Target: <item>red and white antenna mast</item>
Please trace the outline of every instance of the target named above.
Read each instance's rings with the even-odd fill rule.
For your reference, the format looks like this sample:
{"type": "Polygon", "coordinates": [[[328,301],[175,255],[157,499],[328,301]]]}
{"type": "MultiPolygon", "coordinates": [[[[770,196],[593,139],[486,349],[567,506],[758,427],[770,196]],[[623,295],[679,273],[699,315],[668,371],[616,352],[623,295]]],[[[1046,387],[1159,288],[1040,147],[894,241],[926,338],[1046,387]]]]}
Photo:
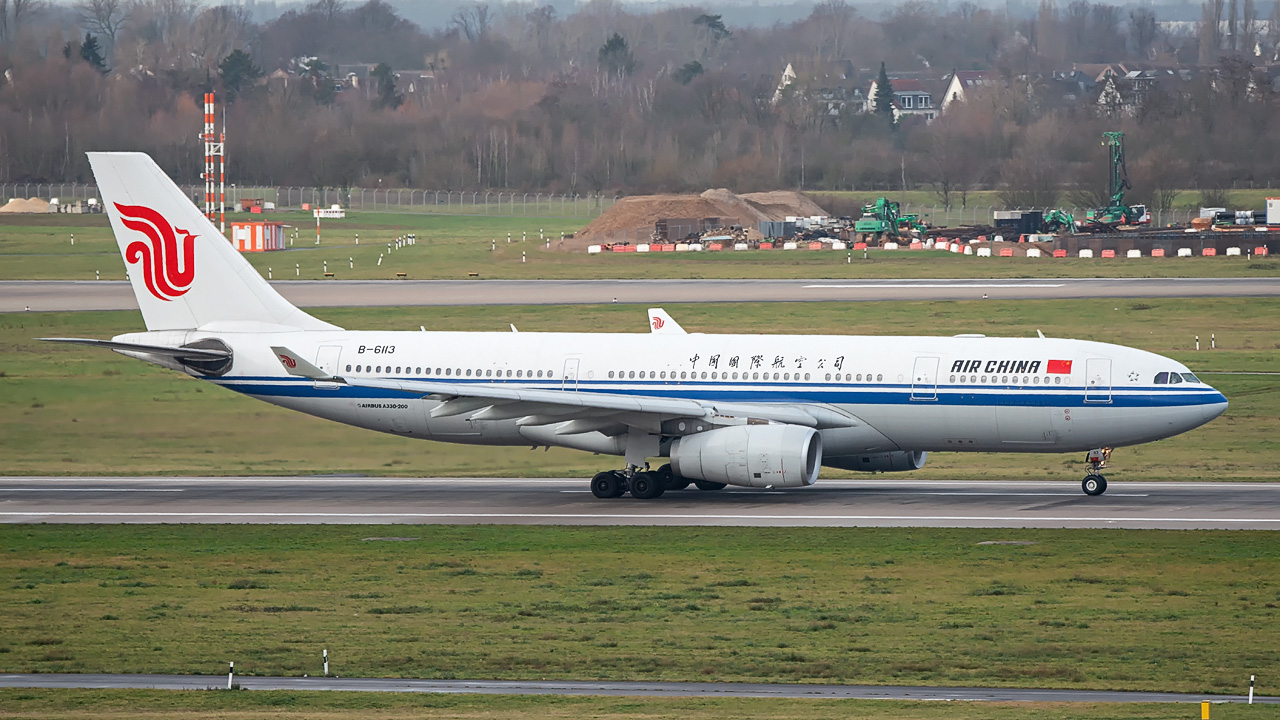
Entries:
{"type": "Polygon", "coordinates": [[[215,125],[215,95],[211,92],[204,95],[204,131],[202,135],[205,151],[204,159],[205,199],[205,214],[211,222],[220,219],[220,230],[225,234],[225,115],[222,134],[217,133],[215,125]],[[220,218],[215,216],[215,193],[218,198],[218,212],[220,218]],[[215,178],[215,158],[218,159],[217,177],[215,178]]]}

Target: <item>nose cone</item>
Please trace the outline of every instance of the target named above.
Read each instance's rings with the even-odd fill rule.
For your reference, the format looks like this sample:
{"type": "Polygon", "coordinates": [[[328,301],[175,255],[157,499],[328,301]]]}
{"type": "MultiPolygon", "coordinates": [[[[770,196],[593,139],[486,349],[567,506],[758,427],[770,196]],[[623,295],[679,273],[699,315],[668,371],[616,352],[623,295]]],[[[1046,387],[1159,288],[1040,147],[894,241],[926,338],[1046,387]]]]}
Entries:
{"type": "Polygon", "coordinates": [[[1202,406],[1202,412],[1203,416],[1202,423],[1206,423],[1216,418],[1225,412],[1229,404],[1227,398],[1220,392],[1215,389],[1211,396],[1209,402],[1202,406]]]}

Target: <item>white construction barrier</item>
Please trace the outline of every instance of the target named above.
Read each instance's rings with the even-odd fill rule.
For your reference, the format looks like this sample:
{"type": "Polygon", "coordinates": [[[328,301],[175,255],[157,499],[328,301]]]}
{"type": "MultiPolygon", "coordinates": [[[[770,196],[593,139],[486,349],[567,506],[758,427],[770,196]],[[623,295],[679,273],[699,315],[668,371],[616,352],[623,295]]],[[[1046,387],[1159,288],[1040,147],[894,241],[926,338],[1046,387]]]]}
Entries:
{"type": "Polygon", "coordinates": [[[987,247],[978,248],[976,253],[978,257],[991,257],[991,248],[987,247]]]}
{"type": "Polygon", "coordinates": [[[595,245],[589,245],[587,249],[588,254],[597,254],[602,252],[602,246],[597,244],[595,245]]]}
{"type": "Polygon", "coordinates": [[[1241,256],[1241,249],[1238,247],[1231,247],[1226,249],[1226,256],[1241,256]]]}
{"type": "Polygon", "coordinates": [[[1041,257],[1041,250],[1037,248],[1029,248],[1026,252],[1026,257],[1033,257],[1037,258],[1041,257]]]}
{"type": "Polygon", "coordinates": [[[645,253],[650,252],[650,244],[638,244],[636,247],[636,252],[641,253],[645,253]]]}
{"type": "Polygon", "coordinates": [[[1126,257],[1131,258],[1141,258],[1143,253],[1138,249],[1132,249],[1127,252],[1126,257]]]}
{"type": "Polygon", "coordinates": [[[1079,250],[1079,258],[1093,258],[1094,256],[1092,249],[1086,249],[1088,248],[1079,250]]]}
{"type": "Polygon", "coordinates": [[[833,241],[831,250],[847,250],[847,244],[841,241],[833,241]]]}
{"type": "Polygon", "coordinates": [[[691,243],[689,246],[689,250],[695,252],[700,252],[704,250],[704,245],[701,243],[691,243]]]}
{"type": "Polygon", "coordinates": [[[782,250],[797,250],[797,242],[784,242],[782,250]]]}
{"type": "Polygon", "coordinates": [[[1179,248],[1177,255],[1179,257],[1190,257],[1194,254],[1191,248],[1179,248]]]}
{"type": "Polygon", "coordinates": [[[933,249],[937,250],[946,251],[950,249],[950,243],[946,241],[938,241],[933,244],[933,249]]]}
{"type": "Polygon", "coordinates": [[[883,249],[888,250],[895,250],[899,249],[899,244],[895,242],[888,242],[883,245],[883,249]]]}
{"type": "Polygon", "coordinates": [[[689,252],[691,248],[688,243],[677,243],[675,247],[675,252],[689,252]]]}
{"type": "Polygon", "coordinates": [[[951,253],[961,253],[969,250],[968,246],[963,246],[956,244],[951,244],[950,249],[951,253]]]}
{"type": "Polygon", "coordinates": [[[737,243],[733,245],[733,249],[738,251],[745,250],[749,250],[749,245],[746,243],[737,243]]]}
{"type": "Polygon", "coordinates": [[[998,234],[993,237],[993,241],[996,242],[1004,242],[1004,239],[1003,235],[998,234]]]}
{"type": "Polygon", "coordinates": [[[963,248],[963,254],[968,255],[974,255],[974,247],[970,245],[963,248]]]}

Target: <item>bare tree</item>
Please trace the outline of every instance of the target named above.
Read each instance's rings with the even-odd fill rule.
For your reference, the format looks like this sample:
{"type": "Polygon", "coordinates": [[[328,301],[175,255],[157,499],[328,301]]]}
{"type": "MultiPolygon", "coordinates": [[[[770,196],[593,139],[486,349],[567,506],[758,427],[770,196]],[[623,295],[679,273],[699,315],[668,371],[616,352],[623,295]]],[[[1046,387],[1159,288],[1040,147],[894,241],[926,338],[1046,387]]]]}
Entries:
{"type": "Polygon", "coordinates": [[[1240,44],[1239,49],[1246,54],[1253,55],[1258,41],[1260,28],[1257,8],[1254,0],[1243,0],[1241,21],[1239,29],[1240,44]]]}
{"type": "Polygon", "coordinates": [[[33,16],[44,10],[47,5],[46,0],[10,0],[10,25],[13,35],[17,35],[23,25],[29,21],[33,16]]]}
{"type": "Polygon", "coordinates": [[[4,42],[7,38],[8,32],[8,21],[9,19],[8,0],[0,0],[0,43],[4,42]]]}
{"type": "Polygon", "coordinates": [[[320,15],[328,22],[331,22],[343,12],[345,8],[345,3],[341,0],[317,0],[306,6],[306,10],[320,15]]]}
{"type": "Polygon", "coordinates": [[[1202,17],[1197,31],[1199,42],[1199,59],[1201,63],[1211,63],[1216,62],[1218,53],[1222,46],[1221,27],[1224,11],[1224,0],[1206,0],[1202,5],[1202,17]]]}
{"type": "Polygon", "coordinates": [[[1130,21],[1129,29],[1135,52],[1142,57],[1147,57],[1150,53],[1156,39],[1158,31],[1157,19],[1154,11],[1144,6],[1132,9],[1129,14],[1130,21]]]}
{"type": "Polygon", "coordinates": [[[489,29],[490,19],[490,7],[485,3],[477,3],[472,5],[459,8],[451,18],[451,24],[458,28],[467,38],[471,42],[476,42],[485,37],[489,29]]]}
{"type": "Polygon", "coordinates": [[[80,26],[88,32],[106,38],[107,42],[107,55],[113,53],[118,32],[127,20],[128,14],[126,9],[120,0],[81,0],[75,7],[80,26]]]}

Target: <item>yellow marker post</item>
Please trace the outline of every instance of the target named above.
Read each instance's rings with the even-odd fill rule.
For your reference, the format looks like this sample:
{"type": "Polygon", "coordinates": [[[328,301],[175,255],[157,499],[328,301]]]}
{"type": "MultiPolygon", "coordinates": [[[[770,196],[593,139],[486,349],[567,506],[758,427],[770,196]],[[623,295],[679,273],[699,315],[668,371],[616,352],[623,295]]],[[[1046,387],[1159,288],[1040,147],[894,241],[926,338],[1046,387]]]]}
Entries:
{"type": "Polygon", "coordinates": [[[1202,701],[1201,706],[1201,720],[1209,720],[1210,716],[1210,705],[1209,701],[1202,701]]]}

